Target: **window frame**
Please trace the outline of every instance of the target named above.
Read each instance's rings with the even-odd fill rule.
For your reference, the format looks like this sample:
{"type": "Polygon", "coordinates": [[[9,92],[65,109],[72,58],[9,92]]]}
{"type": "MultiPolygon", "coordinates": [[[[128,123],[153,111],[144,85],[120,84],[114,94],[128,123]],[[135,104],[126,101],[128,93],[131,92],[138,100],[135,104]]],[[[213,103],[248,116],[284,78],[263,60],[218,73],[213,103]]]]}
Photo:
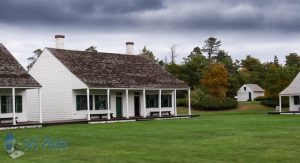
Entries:
{"type": "MultiPolygon", "coordinates": [[[[87,112],[88,108],[84,109],[79,109],[78,99],[79,97],[83,99],[84,99],[86,104],[85,105],[87,108],[87,95],[76,95],[76,111],[85,111],[86,110],[87,112]]],[[[90,99],[90,110],[93,110],[93,95],[88,95],[90,96],[89,101],[90,99]]]]}
{"type": "MultiPolygon", "coordinates": [[[[12,96],[8,95],[0,95],[0,109],[1,107],[0,112],[2,114],[6,114],[13,113],[12,96]],[[6,109],[4,112],[4,108],[6,109]],[[8,97],[9,99],[9,100],[7,99],[8,97]],[[4,102],[5,100],[5,104],[4,102]]],[[[15,113],[23,113],[23,96],[21,95],[15,95],[15,113]]]]}
{"type": "Polygon", "coordinates": [[[107,95],[94,95],[95,99],[95,110],[107,110],[107,95]],[[102,109],[98,109],[100,108],[96,106],[100,104],[97,104],[97,102],[101,103],[102,102],[106,103],[104,104],[104,108],[102,109]],[[100,96],[102,99],[102,101],[96,101],[99,100],[100,96]]]}
{"type": "Polygon", "coordinates": [[[158,105],[159,101],[158,98],[159,98],[157,94],[153,95],[153,94],[148,95],[150,94],[146,95],[146,107],[147,109],[152,108],[158,108],[159,106],[158,105]],[[151,101],[152,99],[153,103],[151,101]]]}
{"type": "Polygon", "coordinates": [[[300,105],[300,96],[293,96],[294,98],[294,105],[300,105]]]}
{"type": "Polygon", "coordinates": [[[165,94],[161,95],[161,107],[164,108],[171,108],[172,106],[172,95],[168,94],[165,94]],[[165,105],[164,101],[165,103],[165,100],[167,100],[167,104],[165,105]],[[164,99],[165,98],[167,99],[164,99]]]}

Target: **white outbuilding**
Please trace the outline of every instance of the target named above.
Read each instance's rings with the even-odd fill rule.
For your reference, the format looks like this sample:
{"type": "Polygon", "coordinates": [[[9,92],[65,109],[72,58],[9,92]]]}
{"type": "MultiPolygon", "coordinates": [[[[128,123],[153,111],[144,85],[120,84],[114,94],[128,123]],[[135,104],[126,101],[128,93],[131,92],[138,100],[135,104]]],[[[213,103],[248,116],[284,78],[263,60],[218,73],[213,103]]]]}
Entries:
{"type": "Polygon", "coordinates": [[[245,84],[238,90],[237,95],[237,101],[253,101],[256,97],[263,96],[264,96],[265,90],[258,85],[256,84],[245,84]]]}

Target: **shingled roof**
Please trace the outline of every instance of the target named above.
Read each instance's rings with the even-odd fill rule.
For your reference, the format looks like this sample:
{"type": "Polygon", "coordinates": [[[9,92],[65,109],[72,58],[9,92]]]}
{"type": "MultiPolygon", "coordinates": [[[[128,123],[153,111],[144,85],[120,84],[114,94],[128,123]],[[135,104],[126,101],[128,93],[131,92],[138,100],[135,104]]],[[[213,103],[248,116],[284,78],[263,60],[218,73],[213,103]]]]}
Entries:
{"type": "Polygon", "coordinates": [[[142,56],[136,55],[117,54],[111,53],[91,52],[68,50],[59,49],[47,48],[62,64],[90,88],[185,88],[189,88],[187,84],[179,80],[165,70],[159,65],[148,59],[142,56]]]}
{"type": "Polygon", "coordinates": [[[278,94],[283,95],[300,95],[300,71],[288,87],[283,90],[283,91],[278,94]]]}
{"type": "Polygon", "coordinates": [[[256,84],[244,84],[247,85],[252,91],[257,92],[264,92],[265,90],[258,85],[256,84]]]}
{"type": "Polygon", "coordinates": [[[13,56],[5,47],[4,45],[0,43],[0,87],[41,87],[41,86],[34,78],[29,75],[27,71],[23,68],[13,56]]]}

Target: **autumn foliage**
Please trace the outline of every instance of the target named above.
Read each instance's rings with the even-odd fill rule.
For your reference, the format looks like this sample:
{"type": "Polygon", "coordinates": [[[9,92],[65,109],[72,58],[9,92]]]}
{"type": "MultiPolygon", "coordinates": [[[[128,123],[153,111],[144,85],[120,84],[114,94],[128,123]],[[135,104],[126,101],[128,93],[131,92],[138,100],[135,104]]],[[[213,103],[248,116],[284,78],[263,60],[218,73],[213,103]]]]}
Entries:
{"type": "Polygon", "coordinates": [[[216,64],[211,64],[207,71],[204,73],[203,78],[201,81],[201,84],[206,88],[209,93],[215,97],[220,99],[224,99],[226,97],[226,93],[228,90],[229,85],[228,78],[228,74],[227,70],[224,66],[223,64],[218,63],[216,64]]]}

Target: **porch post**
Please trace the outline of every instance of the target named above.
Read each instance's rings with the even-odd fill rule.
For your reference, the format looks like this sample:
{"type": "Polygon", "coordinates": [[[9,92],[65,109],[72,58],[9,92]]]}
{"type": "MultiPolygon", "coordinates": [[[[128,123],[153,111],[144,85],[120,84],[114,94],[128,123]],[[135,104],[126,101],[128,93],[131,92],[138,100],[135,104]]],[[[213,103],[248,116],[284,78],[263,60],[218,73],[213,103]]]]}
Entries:
{"type": "Polygon", "coordinates": [[[143,91],[143,107],[144,113],[144,117],[145,119],[147,115],[146,110],[146,93],[144,88],[143,91]]]}
{"type": "Polygon", "coordinates": [[[128,120],[129,118],[129,106],[128,93],[128,89],[126,89],[126,116],[128,120]]]}
{"type": "Polygon", "coordinates": [[[88,115],[88,120],[92,120],[90,118],[90,108],[91,110],[90,105],[90,91],[88,87],[87,90],[87,115],[88,113],[87,117],[88,115]]]}
{"type": "Polygon", "coordinates": [[[282,106],[281,95],[279,95],[279,112],[282,112],[282,106]]]}
{"type": "Polygon", "coordinates": [[[12,88],[12,102],[13,116],[13,125],[16,125],[16,113],[15,98],[15,88],[12,88]]]}
{"type": "Polygon", "coordinates": [[[162,115],[161,101],[161,89],[159,89],[159,98],[158,96],[159,100],[158,98],[159,106],[159,117],[163,116],[162,115]]]}
{"type": "Polygon", "coordinates": [[[40,117],[39,122],[42,123],[43,123],[42,112],[42,92],[41,88],[38,89],[39,95],[39,112],[40,116],[39,114],[40,117]]]}
{"type": "Polygon", "coordinates": [[[190,92],[190,88],[188,91],[188,107],[189,111],[188,109],[188,115],[191,116],[191,101],[190,92]]]}
{"type": "Polygon", "coordinates": [[[177,101],[176,96],[176,88],[174,91],[174,106],[173,104],[174,110],[174,115],[177,116],[177,103],[176,99],[177,101]]]}
{"type": "Polygon", "coordinates": [[[107,89],[107,119],[111,119],[110,114],[110,89],[107,89]]]}

